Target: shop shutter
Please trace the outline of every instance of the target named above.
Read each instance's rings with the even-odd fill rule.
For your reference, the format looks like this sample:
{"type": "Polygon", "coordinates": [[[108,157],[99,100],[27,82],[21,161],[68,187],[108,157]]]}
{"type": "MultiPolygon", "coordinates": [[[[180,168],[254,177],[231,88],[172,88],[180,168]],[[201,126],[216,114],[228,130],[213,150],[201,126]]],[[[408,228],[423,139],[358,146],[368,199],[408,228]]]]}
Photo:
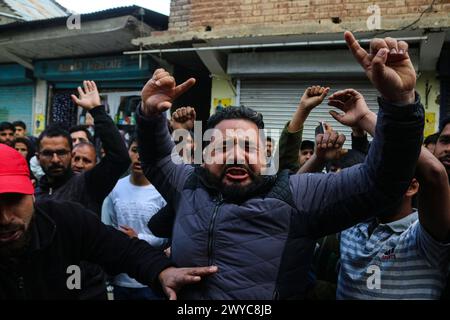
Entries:
{"type": "Polygon", "coordinates": [[[33,89],[34,85],[30,84],[28,85],[22,85],[0,86],[0,121],[7,121],[11,122],[21,120],[27,125],[27,130],[31,133],[33,126],[32,127],[33,115],[32,109],[33,101],[33,89]]]}
{"type": "MultiPolygon", "coordinates": [[[[286,122],[290,120],[296,109],[304,91],[308,86],[315,85],[327,86],[331,88],[330,94],[339,90],[350,88],[357,90],[363,94],[371,110],[378,113],[377,95],[377,91],[368,81],[360,80],[332,80],[328,79],[316,80],[274,79],[241,79],[240,104],[251,108],[263,114],[265,124],[265,128],[269,129],[268,134],[278,141],[279,135],[286,122]],[[278,129],[278,131],[272,131],[272,129],[278,129]]],[[[347,139],[345,147],[349,148],[351,144],[351,129],[338,123],[329,115],[328,111],[332,109],[327,103],[327,97],[323,103],[312,111],[305,124],[303,135],[303,139],[314,140],[315,130],[320,120],[330,123],[334,129],[346,135],[347,139]]]]}

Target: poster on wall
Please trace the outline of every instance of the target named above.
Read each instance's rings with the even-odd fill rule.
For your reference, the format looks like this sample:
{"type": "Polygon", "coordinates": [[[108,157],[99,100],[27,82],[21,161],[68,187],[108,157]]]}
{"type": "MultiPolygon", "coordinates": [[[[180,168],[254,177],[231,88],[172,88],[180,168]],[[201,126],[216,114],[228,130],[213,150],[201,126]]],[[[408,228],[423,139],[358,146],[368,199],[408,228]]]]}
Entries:
{"type": "Polygon", "coordinates": [[[45,127],[45,115],[41,113],[40,114],[36,114],[35,119],[35,126],[34,131],[35,135],[38,135],[44,131],[45,127]]]}
{"type": "Polygon", "coordinates": [[[424,136],[426,137],[436,132],[436,114],[433,112],[426,112],[425,115],[425,121],[424,136]]]}
{"type": "Polygon", "coordinates": [[[232,103],[232,99],[230,98],[214,98],[212,107],[210,111],[210,115],[222,110],[227,107],[229,107],[232,103]]]}

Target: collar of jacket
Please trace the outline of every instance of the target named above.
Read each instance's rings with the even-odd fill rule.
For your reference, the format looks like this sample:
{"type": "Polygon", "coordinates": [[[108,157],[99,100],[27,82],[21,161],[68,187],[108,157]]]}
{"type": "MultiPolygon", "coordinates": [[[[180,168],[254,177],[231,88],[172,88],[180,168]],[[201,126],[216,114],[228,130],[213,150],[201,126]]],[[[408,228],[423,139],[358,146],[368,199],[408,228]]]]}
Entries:
{"type": "Polygon", "coordinates": [[[45,175],[40,179],[39,184],[39,188],[44,191],[46,191],[52,188],[56,190],[57,189],[68,182],[74,175],[73,171],[70,168],[61,178],[56,180],[52,183],[50,183],[50,182],[47,175],[45,175]]]}

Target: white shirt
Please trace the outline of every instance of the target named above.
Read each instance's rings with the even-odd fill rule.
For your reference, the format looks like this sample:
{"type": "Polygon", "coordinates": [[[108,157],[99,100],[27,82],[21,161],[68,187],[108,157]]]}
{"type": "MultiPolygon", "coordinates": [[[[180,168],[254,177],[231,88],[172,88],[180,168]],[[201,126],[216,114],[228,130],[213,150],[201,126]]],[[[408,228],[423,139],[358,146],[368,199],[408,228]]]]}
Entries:
{"type": "MultiPolygon", "coordinates": [[[[151,233],[147,226],[149,219],[167,204],[166,202],[153,185],[141,186],[133,185],[130,181],[130,175],[119,180],[114,188],[105,200],[102,209],[102,219],[103,223],[110,225],[120,230],[119,226],[127,226],[132,228],[138,234],[138,238],[147,242],[151,245],[158,248],[163,246],[167,243],[167,239],[156,237],[151,233]]],[[[125,274],[120,274],[114,279],[114,284],[125,287],[135,288],[146,287],[125,274]]]]}

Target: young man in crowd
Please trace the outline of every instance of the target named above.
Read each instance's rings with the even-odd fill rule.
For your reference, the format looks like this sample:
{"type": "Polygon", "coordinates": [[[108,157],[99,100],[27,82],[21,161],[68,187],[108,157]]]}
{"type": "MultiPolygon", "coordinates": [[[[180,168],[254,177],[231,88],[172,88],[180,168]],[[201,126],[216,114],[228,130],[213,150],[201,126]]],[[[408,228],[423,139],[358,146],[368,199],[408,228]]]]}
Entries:
{"type": "MultiPolygon", "coordinates": [[[[263,299],[304,297],[315,241],[322,236],[343,230],[372,216],[380,216],[398,205],[413,176],[422,141],[424,119],[423,108],[415,91],[416,75],[407,51],[407,43],[389,38],[372,40],[370,55],[361,47],[350,32],[346,32],[345,39],[356,60],[362,65],[368,77],[381,94],[379,119],[374,140],[365,163],[358,167],[344,170],[339,174],[322,174],[288,175],[285,171],[275,175],[263,175],[260,169],[266,165],[265,144],[257,131],[264,128],[261,115],[248,108],[228,108],[211,116],[207,127],[214,130],[215,137],[208,148],[204,165],[197,167],[172,162],[173,143],[170,138],[163,112],[170,108],[173,100],[194,85],[196,79],[190,79],[177,87],[173,78],[164,69],[157,69],[142,91],[142,104],[137,111],[137,129],[140,155],[145,174],[176,212],[172,242],[172,258],[175,264],[193,266],[216,264],[220,272],[204,280],[201,285],[183,290],[182,297],[192,299],[263,299]],[[253,139],[239,134],[240,130],[259,138],[253,139]]],[[[367,126],[365,116],[352,112],[345,114],[346,119],[356,117],[362,127],[367,126]]],[[[324,144],[337,142],[326,138],[324,144]]]]}
{"type": "Polygon", "coordinates": [[[79,278],[79,267],[81,260],[89,261],[100,265],[111,274],[126,273],[156,290],[162,289],[166,295],[172,299],[176,299],[178,290],[184,285],[199,282],[202,277],[216,272],[218,268],[177,268],[159,251],[153,248],[144,241],[129,237],[122,233],[101,223],[94,214],[77,203],[51,200],[35,201],[33,187],[30,182],[28,167],[23,157],[16,150],[4,145],[0,145],[0,218],[0,300],[12,300],[21,299],[32,300],[79,299],[83,288],[79,278]]]}
{"type": "MultiPolygon", "coordinates": [[[[138,147],[136,137],[130,141],[130,145],[128,150],[131,161],[130,175],[120,179],[112,191],[105,200],[102,209],[102,220],[105,224],[110,225],[126,234],[132,238],[137,238],[146,241],[155,248],[163,249],[167,243],[167,239],[155,237],[146,226],[153,215],[166,205],[166,201],[162,197],[156,189],[147,179],[143,174],[138,152],[138,147]]],[[[114,300],[146,300],[159,299],[160,297],[146,285],[139,282],[125,274],[120,274],[115,277],[113,281],[114,289],[114,300]]]]}
{"type": "Polygon", "coordinates": [[[1,122],[0,125],[0,144],[5,144],[11,147],[13,146],[14,136],[14,127],[11,123],[7,122],[1,122]]]}

